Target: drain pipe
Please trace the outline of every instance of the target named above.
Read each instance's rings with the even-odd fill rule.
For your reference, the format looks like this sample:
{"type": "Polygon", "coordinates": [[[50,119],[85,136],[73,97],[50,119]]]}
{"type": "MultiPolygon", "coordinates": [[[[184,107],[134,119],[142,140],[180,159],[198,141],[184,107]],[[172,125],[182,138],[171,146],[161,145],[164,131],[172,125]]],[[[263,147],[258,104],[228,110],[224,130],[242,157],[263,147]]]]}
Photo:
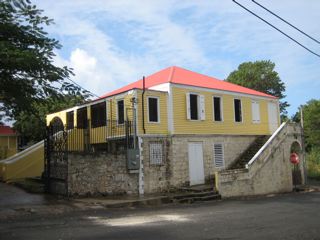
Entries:
{"type": "Polygon", "coordinates": [[[145,86],[145,76],[143,76],[143,85],[142,100],[142,122],[143,132],[145,135],[146,131],[145,127],[145,123],[144,110],[145,112],[144,107],[144,102],[145,86]]]}

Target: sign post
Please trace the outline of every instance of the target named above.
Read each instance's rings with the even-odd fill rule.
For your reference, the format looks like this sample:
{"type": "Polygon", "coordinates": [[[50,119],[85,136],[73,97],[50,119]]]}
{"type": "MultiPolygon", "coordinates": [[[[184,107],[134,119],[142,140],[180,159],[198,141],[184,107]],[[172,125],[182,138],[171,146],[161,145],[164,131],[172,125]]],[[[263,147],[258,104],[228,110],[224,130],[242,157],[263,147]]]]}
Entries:
{"type": "Polygon", "coordinates": [[[293,169],[294,173],[293,176],[294,188],[295,192],[297,190],[296,185],[297,181],[296,176],[296,170],[297,170],[296,168],[300,161],[299,158],[298,154],[293,152],[293,153],[290,154],[290,161],[294,166],[294,171],[293,169]]]}

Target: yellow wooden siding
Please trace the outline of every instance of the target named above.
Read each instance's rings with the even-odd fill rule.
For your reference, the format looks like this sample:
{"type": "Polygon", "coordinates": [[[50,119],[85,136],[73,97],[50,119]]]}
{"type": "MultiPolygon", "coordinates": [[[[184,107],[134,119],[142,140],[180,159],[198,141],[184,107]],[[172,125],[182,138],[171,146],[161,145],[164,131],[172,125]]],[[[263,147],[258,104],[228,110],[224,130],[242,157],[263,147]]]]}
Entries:
{"type": "Polygon", "coordinates": [[[67,141],[68,147],[68,151],[82,151],[85,149],[84,144],[84,130],[82,129],[75,129],[77,128],[68,130],[68,139],[67,137],[68,143],[67,141]]]}
{"type": "Polygon", "coordinates": [[[101,126],[103,127],[91,128],[90,131],[90,143],[92,143],[93,144],[106,142],[107,135],[107,131],[106,126],[101,126]]]}
{"type": "Polygon", "coordinates": [[[66,125],[66,110],[65,110],[58,112],[47,115],[46,119],[47,123],[48,126],[50,123],[53,119],[53,118],[58,117],[62,120],[63,124],[66,125]]]}
{"type": "Polygon", "coordinates": [[[267,100],[257,99],[253,97],[238,97],[226,94],[216,94],[212,92],[204,91],[196,91],[191,88],[189,89],[174,87],[172,88],[173,98],[174,130],[174,134],[233,134],[250,135],[269,134],[267,100]],[[205,96],[205,120],[187,120],[186,99],[186,93],[194,93],[205,96]],[[223,122],[215,122],[213,119],[213,96],[220,96],[222,100],[223,122]],[[256,124],[252,123],[252,108],[251,103],[252,99],[258,100],[260,107],[260,123],[256,124]],[[242,107],[242,123],[236,123],[234,119],[234,98],[241,99],[242,107]]]}
{"type": "MultiPolygon", "coordinates": [[[[169,95],[165,92],[146,90],[144,96],[144,118],[146,134],[168,134],[167,112],[167,97],[169,95]],[[157,97],[159,100],[160,121],[159,123],[151,123],[149,122],[148,109],[148,97],[157,97]]],[[[143,134],[143,126],[142,121],[143,123],[142,108],[142,91],[138,90],[137,94],[138,98],[138,105],[137,103],[138,111],[138,132],[139,134],[143,134]]]]}
{"type": "Polygon", "coordinates": [[[117,102],[121,100],[124,100],[124,107],[125,115],[124,119],[132,121],[132,104],[131,100],[134,96],[133,92],[129,94],[120,94],[108,99],[107,102],[107,119],[112,120],[117,120],[117,102]]]}
{"type": "MultiPolygon", "coordinates": [[[[104,143],[106,140],[108,131],[112,131],[112,129],[120,136],[125,136],[125,129],[124,125],[118,126],[117,122],[117,100],[124,100],[125,120],[133,121],[132,104],[132,98],[134,97],[134,93],[130,92],[131,93],[126,93],[117,95],[112,97],[105,100],[108,124],[110,124],[107,127],[105,126],[94,128],[92,128],[91,113],[91,105],[85,106],[87,109],[87,115],[89,122],[89,130],[90,144],[104,143]],[[110,122],[109,120],[113,120],[115,122],[110,122]]],[[[74,110],[74,123],[75,129],[68,130],[68,147],[70,151],[78,151],[84,149],[84,138],[85,138],[83,129],[76,129],[77,125],[77,110],[74,110]]],[[[47,124],[49,125],[54,117],[59,117],[63,122],[66,126],[66,113],[72,110],[63,110],[63,111],[47,115],[47,124]]],[[[79,109],[84,108],[80,106],[79,109]]],[[[97,103],[92,103],[93,105],[97,103]]]]}
{"type": "Polygon", "coordinates": [[[15,136],[0,136],[0,159],[4,159],[9,157],[17,153],[17,137],[15,136]]]}

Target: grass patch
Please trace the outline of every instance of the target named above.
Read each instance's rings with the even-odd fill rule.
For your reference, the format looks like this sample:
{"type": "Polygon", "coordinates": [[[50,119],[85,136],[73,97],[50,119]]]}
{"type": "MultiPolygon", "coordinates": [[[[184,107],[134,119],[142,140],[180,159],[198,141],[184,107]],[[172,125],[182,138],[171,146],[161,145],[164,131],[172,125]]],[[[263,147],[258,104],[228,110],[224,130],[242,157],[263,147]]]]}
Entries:
{"type": "Polygon", "coordinates": [[[312,149],[306,156],[308,173],[308,177],[314,179],[320,180],[320,149],[318,148],[314,148],[316,149],[312,149]]]}

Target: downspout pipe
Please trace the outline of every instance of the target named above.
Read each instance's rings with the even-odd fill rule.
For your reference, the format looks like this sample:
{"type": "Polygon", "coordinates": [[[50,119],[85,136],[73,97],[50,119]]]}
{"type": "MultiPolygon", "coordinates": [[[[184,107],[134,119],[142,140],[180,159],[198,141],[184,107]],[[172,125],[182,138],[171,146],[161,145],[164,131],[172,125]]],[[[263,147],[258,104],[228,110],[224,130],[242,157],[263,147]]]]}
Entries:
{"type": "Polygon", "coordinates": [[[143,132],[145,135],[146,131],[145,127],[145,123],[144,110],[145,112],[144,107],[144,102],[145,86],[145,76],[143,76],[143,84],[142,99],[142,122],[143,132]]]}

